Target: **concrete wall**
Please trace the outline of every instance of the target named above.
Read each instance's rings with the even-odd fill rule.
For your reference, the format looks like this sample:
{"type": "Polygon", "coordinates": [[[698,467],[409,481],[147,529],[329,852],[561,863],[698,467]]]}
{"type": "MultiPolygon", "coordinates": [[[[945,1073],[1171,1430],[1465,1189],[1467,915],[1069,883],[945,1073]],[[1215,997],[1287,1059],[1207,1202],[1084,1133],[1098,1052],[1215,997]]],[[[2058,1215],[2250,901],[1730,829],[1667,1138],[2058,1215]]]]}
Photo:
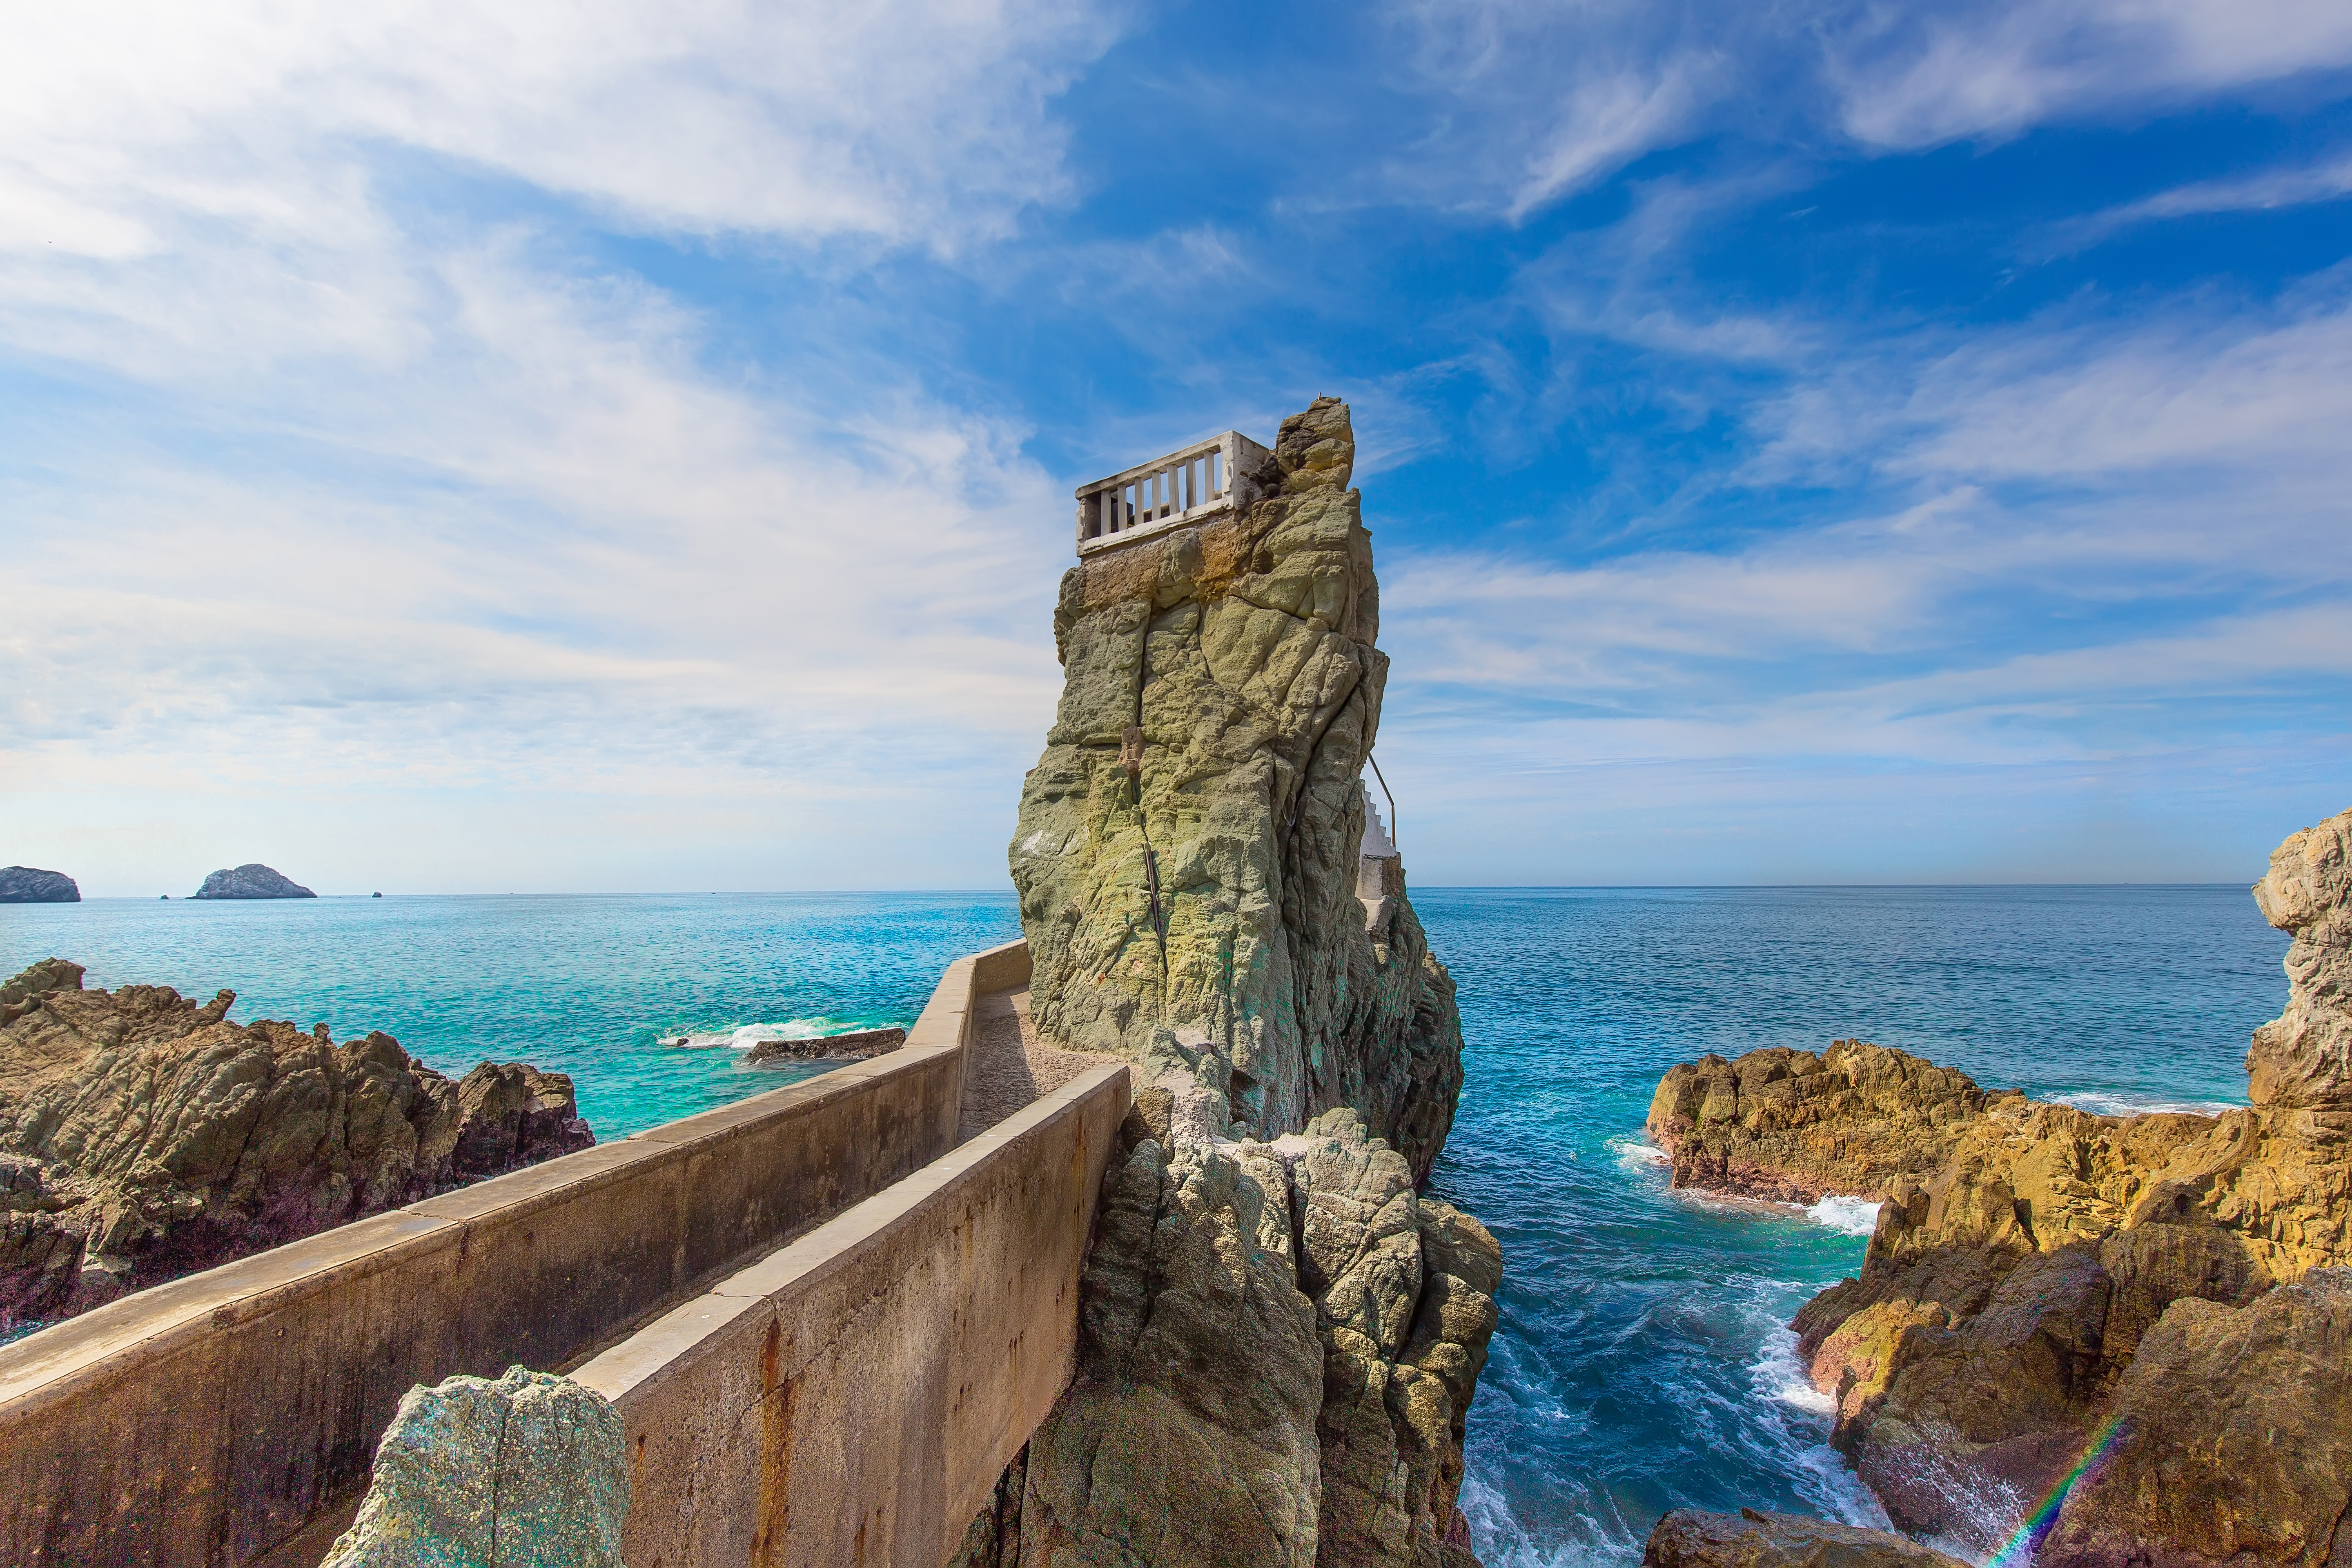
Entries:
{"type": "Polygon", "coordinates": [[[602,1353],[572,1375],[613,1401],[627,1423],[632,1492],[622,1552],[631,1568],[697,1568],[708,1564],[878,1564],[941,1568],[1010,1461],[1066,1387],[1075,1365],[1078,1285],[1099,1184],[1130,1091],[1128,1068],[1098,1067],[602,1353]]]}
{"type": "Polygon", "coordinates": [[[899,1051],[138,1293],[0,1349],[0,1564],[143,1563],[231,1568],[266,1558],[315,1561],[364,1486],[375,1442],[405,1389],[462,1372],[496,1376],[510,1363],[561,1369],[799,1232],[936,1160],[953,1145],[974,987],[1002,988],[1027,978],[1026,945],[1018,942],[953,963],[899,1051]]]}

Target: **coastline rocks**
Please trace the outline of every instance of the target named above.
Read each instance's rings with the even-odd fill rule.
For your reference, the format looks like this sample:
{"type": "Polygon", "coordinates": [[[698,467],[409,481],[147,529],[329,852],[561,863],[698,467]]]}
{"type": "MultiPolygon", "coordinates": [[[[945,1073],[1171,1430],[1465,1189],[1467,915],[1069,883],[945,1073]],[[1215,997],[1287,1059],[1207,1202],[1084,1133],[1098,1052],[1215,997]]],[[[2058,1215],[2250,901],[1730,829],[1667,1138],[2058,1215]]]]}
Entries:
{"type": "Polygon", "coordinates": [[[79,902],[80,896],[77,883],[64,873],[19,866],[0,867],[0,903],[79,902]]]}
{"type": "Polygon", "coordinates": [[[2070,1490],[2039,1564],[2324,1563],[2352,1492],[2352,1388],[2339,1386],[2347,1292],[2336,1270],[2352,1257],[2352,812],[2286,839],[2253,894],[2271,924],[2292,932],[2287,1008],[2254,1032],[2246,1061],[2252,1108],[2210,1117],[2172,1113],[2106,1118],[2011,1094],[1987,1097],[1972,1115],[1928,1107],[1913,1164],[1872,1190],[1873,1175],[1906,1162],[1879,1153],[1902,1117],[1859,1099],[1854,1124],[1790,1116],[1747,1084],[1786,1062],[1704,1062],[1670,1072],[1653,1111],[1653,1136],[1680,1138],[1675,1180],[1729,1171],[1754,1191],[1829,1184],[1885,1198],[1860,1276],[1822,1292],[1793,1322],[1815,1386],[1836,1402],[1833,1438],[1900,1527],[1988,1551],[2118,1428],[2123,1435],[2070,1490]]]}
{"type": "Polygon", "coordinates": [[[379,1032],[337,1046],[323,1025],[306,1034],[281,1021],[226,1022],[235,994],[225,990],[201,1007],[165,986],[128,985],[111,993],[81,990],[81,966],[49,959],[0,986],[0,1319],[37,1319],[79,1311],[125,1291],[229,1260],[454,1185],[591,1145],[594,1137],[577,1115],[570,1079],[519,1064],[482,1063],[456,1083],[412,1060],[392,1037],[379,1032]]]}
{"type": "Polygon", "coordinates": [[[308,899],[317,897],[310,889],[300,886],[268,866],[257,863],[248,863],[238,867],[217,870],[208,875],[192,898],[208,900],[308,899]]]}
{"type": "Polygon", "coordinates": [[[2352,1273],[2326,1268],[2239,1309],[2187,1298],[2171,1306],[2145,1338],[2115,1394],[2113,1446],[2072,1490],[2035,1562],[2055,1568],[2119,1568],[2149,1561],[2148,1542],[2162,1542],[2169,1563],[2324,1565],[2352,1554],[2352,1531],[2342,1522],[2352,1496],[2352,1273]]]}
{"type": "Polygon", "coordinates": [[[1967,1568],[1958,1560],[1895,1534],[1745,1508],[1734,1516],[1683,1509],[1667,1514],[1651,1532],[1642,1559],[1643,1568],[1967,1568]]]}
{"type": "Polygon", "coordinates": [[[408,1390],[376,1449],[369,1489],[351,1529],[334,1542],[320,1568],[414,1568],[420,1564],[480,1564],[489,1568],[623,1568],[619,1548],[630,1492],[625,1421],[604,1398],[571,1380],[515,1366],[496,1381],[463,1375],[408,1390]]]}
{"type": "Polygon", "coordinates": [[[826,1037],[760,1041],[750,1047],[742,1059],[749,1066],[772,1061],[842,1061],[865,1059],[894,1050],[903,1046],[908,1034],[903,1027],[858,1031],[826,1037]]]}
{"type": "Polygon", "coordinates": [[[1820,1055],[1777,1047],[1750,1052],[1731,1062],[1713,1054],[1671,1068],[1655,1091],[1646,1122],[1646,1133],[1673,1161],[1673,1184],[1809,1205],[1832,1194],[1884,1198],[1899,1178],[1925,1176],[1940,1166],[1961,1131],[1984,1109],[1988,1097],[1968,1076],[1901,1051],[1859,1041],[1839,1040],[1820,1055]]]}

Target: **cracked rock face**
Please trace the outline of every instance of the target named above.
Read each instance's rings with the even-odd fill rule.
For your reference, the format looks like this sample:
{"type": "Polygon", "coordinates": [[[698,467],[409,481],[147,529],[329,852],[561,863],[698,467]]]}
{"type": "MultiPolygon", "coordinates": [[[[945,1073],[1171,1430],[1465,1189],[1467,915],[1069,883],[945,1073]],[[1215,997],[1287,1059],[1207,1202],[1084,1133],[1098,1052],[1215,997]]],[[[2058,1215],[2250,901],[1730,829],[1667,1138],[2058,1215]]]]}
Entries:
{"type": "Polygon", "coordinates": [[[1415,1192],[1404,1159],[1342,1109],[1275,1145],[1160,1142],[1166,1130],[1132,1114],[1112,1167],[1083,1285],[1079,1378],[1029,1443],[1017,1507],[1001,1502],[975,1522],[964,1562],[996,1568],[1118,1564],[1448,1567],[1473,1563],[1456,1522],[1464,1417],[1495,1325],[1500,1249],[1475,1219],[1415,1192]]]}
{"type": "Polygon", "coordinates": [[[623,1568],[619,1547],[630,1496],[625,1422],[603,1396],[567,1379],[515,1366],[499,1380],[461,1375],[407,1392],[376,1450],[370,1488],[352,1528],[335,1542],[321,1568],[417,1568],[427,1563],[487,1568],[623,1568]]]}
{"type": "Polygon", "coordinates": [[[518,1064],[482,1063],[456,1083],[415,1061],[385,1033],[336,1045],[323,1025],[307,1035],[287,1022],[227,1023],[233,992],[200,1006],[164,986],[127,985],[112,993],[81,989],[82,966],[48,959],[0,986],[0,1320],[40,1319],[74,1312],[131,1289],[225,1261],[468,1181],[593,1144],[566,1077],[518,1064]]]}
{"type": "Polygon", "coordinates": [[[2210,1117],[2169,1113],[2106,1118],[2010,1093],[1983,1095],[1962,1076],[1895,1053],[1763,1051],[1675,1068],[1659,1088],[1650,1128],[1674,1152],[1676,1183],[1792,1198],[1840,1191],[1885,1198],[1862,1272],[1808,1302],[1794,1322],[1816,1386],[1837,1401],[1834,1440],[1902,1527],[1990,1550],[2122,1421],[2122,1436],[2067,1499],[2036,1563],[2062,1566],[2352,1562],[2352,1534],[2337,1528],[2352,1500],[2352,1396],[2339,1387],[2347,1297],[2338,1272],[2352,1254],[2352,812],[2287,838],[2253,895],[2272,925],[2293,933],[2284,1013],[2256,1030],[2246,1059],[2252,1108],[2210,1117]]]}
{"type": "Polygon", "coordinates": [[[1458,1509],[1464,1420],[1495,1323],[1500,1249],[1476,1220],[1417,1192],[1444,1142],[1463,1079],[1452,978],[1432,954],[1392,859],[1363,899],[1364,771],[1386,679],[1369,537],[1349,478],[1355,444],[1344,404],[1326,398],[1284,424],[1244,511],[1089,556],[1066,576],[1055,623],[1067,684],[1044,756],[1026,780],[1011,860],[1033,959],[1031,1016],[1050,1043],[1128,1057],[1141,1085],[1112,1162],[1081,1290],[1078,1375],[970,1531],[962,1561],[975,1568],[1094,1564],[1459,1567],[1474,1563],[1458,1509]]]}
{"type": "Polygon", "coordinates": [[[1033,956],[1032,1008],[1041,1032],[1068,1047],[1125,1054],[1148,1083],[1172,1073],[1200,1085],[1219,1132],[1263,1140],[1297,1130],[1324,1109],[1352,1106],[1423,1174],[1444,1141],[1460,1084],[1460,1035],[1452,986],[1404,897],[1385,899],[1374,930],[1356,892],[1366,816],[1360,781],[1374,739],[1389,661],[1377,647],[1378,591],[1359,492],[1348,488],[1355,444],[1345,404],[1328,398],[1286,421],[1245,511],[1087,558],[1066,574],[1055,620],[1066,685],[1043,757],[1025,781],[1010,861],[1033,956]]]}

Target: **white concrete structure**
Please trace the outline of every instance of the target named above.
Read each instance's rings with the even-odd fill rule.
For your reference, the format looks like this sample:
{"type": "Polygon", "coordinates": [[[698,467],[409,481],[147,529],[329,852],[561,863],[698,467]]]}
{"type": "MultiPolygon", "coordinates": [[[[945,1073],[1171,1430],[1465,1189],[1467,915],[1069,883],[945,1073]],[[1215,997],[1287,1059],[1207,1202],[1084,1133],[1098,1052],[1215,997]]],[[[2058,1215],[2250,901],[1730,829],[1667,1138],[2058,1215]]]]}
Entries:
{"type": "Polygon", "coordinates": [[[1368,784],[1364,788],[1365,828],[1360,849],[1358,895],[1366,907],[1368,927],[1378,927],[1385,909],[1386,899],[1402,892],[1402,858],[1381,820],[1368,784]]]}
{"type": "Polygon", "coordinates": [[[1243,509],[1258,498],[1258,489],[1244,477],[1271,456],[1267,449],[1236,431],[1228,431],[1077,489],[1076,543],[1080,557],[1243,509]]]}

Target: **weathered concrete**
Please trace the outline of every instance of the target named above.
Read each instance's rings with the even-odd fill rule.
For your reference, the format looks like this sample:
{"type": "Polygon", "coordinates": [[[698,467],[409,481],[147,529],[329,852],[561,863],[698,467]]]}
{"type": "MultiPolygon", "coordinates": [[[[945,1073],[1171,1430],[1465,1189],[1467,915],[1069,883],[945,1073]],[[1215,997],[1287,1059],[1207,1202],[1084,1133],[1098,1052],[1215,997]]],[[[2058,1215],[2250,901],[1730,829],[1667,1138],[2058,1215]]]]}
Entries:
{"type": "Polygon", "coordinates": [[[408,1388],[461,1373],[495,1376],[511,1363],[559,1369],[803,1230],[936,1160],[954,1144],[975,992],[1025,984],[1028,952],[1018,942],[952,963],[900,1051],[138,1293],[0,1349],[0,1563],[130,1563],[233,1568],[307,1542],[360,1496],[376,1442],[408,1388]]]}
{"type": "Polygon", "coordinates": [[[622,1554],[635,1568],[684,1568],[700,1564],[855,1563],[939,1568],[961,1544],[966,1527],[1069,1380],[1076,1362],[1077,1286],[1102,1174],[1130,1095],[1128,1068],[1097,1067],[909,1177],[731,1278],[578,1369],[573,1380],[612,1400],[627,1425],[632,1489],[622,1554]]]}

